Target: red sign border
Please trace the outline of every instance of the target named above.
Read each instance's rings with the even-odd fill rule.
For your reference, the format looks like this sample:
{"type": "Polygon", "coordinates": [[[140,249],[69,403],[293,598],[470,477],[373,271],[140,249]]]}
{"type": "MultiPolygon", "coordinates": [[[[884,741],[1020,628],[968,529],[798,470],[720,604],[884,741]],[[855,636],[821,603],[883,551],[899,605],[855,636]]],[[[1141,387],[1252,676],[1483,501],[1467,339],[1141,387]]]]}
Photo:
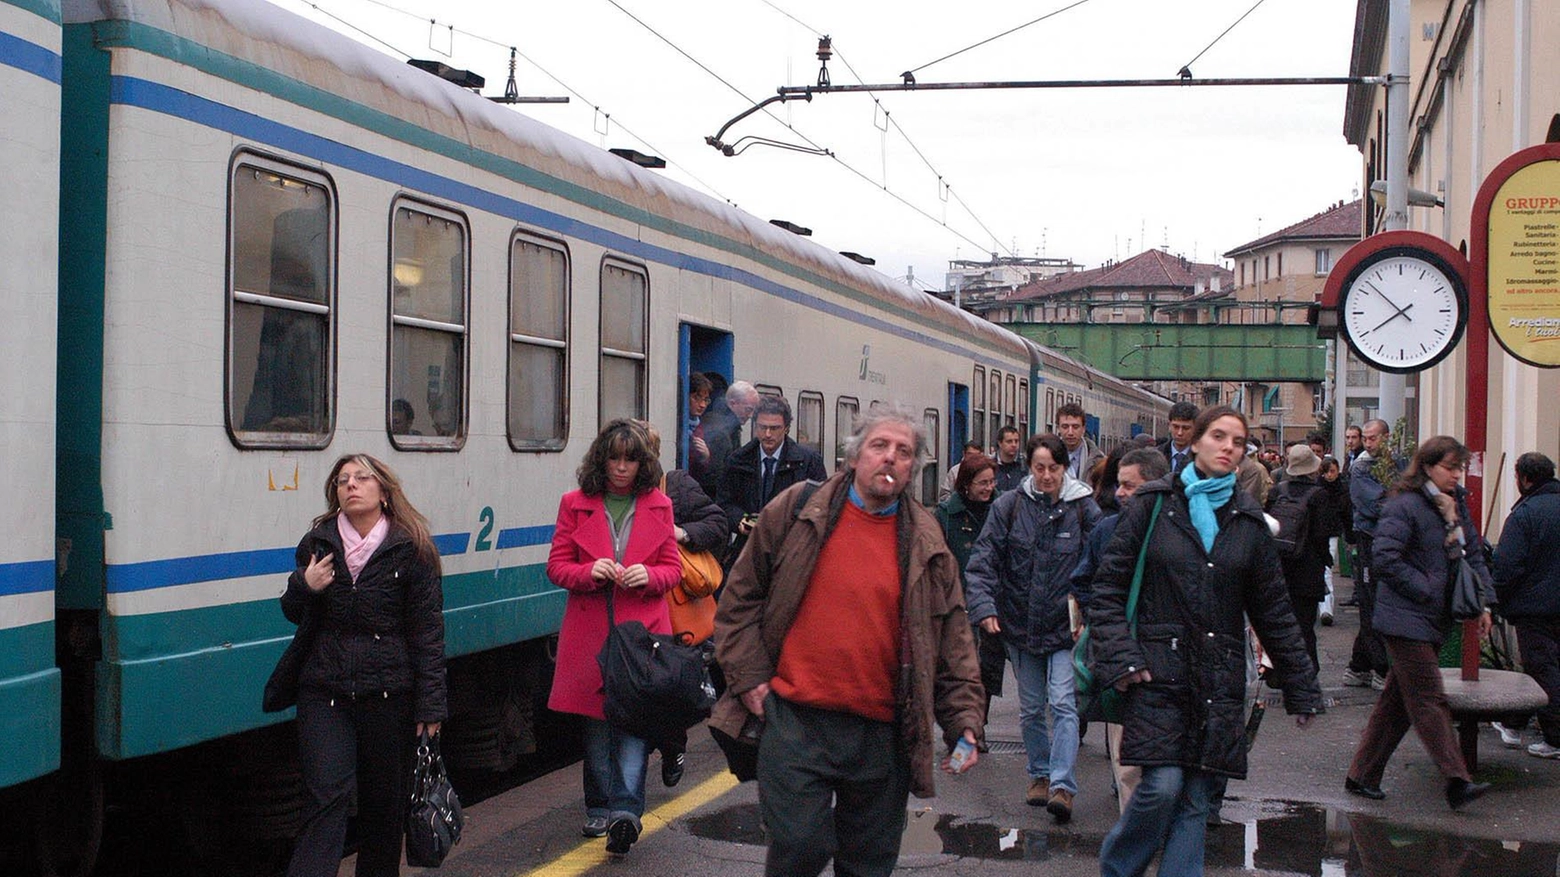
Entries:
{"type": "Polygon", "coordinates": [[[1560,366],[1534,362],[1514,352],[1493,328],[1489,319],[1488,304],[1489,220],[1495,197],[1502,186],[1517,173],[1531,165],[1546,161],[1560,161],[1560,143],[1545,143],[1518,151],[1502,161],[1488,174],[1478,190],[1471,212],[1469,233],[1470,295],[1478,297],[1480,305],[1476,310],[1481,314],[1486,334],[1493,336],[1507,354],[1522,363],[1540,368],[1556,368],[1560,366]]]}

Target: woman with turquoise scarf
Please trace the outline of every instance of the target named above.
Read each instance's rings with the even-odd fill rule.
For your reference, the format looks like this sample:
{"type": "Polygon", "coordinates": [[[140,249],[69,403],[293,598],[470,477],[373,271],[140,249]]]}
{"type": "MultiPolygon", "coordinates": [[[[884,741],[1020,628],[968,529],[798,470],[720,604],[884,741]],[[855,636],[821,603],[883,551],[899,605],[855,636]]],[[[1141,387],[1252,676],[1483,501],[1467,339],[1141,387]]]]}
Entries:
{"type": "Polygon", "coordinates": [[[1164,478],[1143,485],[1127,503],[1096,574],[1088,615],[1093,633],[1096,678],[1124,692],[1121,763],[1142,767],[1142,780],[1102,846],[1100,858],[1103,877],[1142,874],[1161,847],[1160,876],[1202,875],[1209,793],[1217,777],[1244,778],[1246,773],[1245,710],[1245,630],[1248,617],[1273,661],[1287,709],[1302,727],[1324,707],[1320,690],[1285,588],[1276,546],[1260,505],[1236,486],[1235,472],[1244,455],[1248,426],[1243,415],[1225,405],[1206,409],[1193,424],[1192,462],[1164,478]]]}

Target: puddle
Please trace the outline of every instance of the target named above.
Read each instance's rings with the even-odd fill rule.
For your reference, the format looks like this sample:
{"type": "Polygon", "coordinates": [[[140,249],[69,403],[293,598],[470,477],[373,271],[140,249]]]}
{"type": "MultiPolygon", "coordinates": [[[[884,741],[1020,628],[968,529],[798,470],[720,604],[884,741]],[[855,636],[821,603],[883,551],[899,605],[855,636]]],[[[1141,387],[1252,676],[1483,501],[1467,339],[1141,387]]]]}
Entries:
{"type": "MultiPolygon", "coordinates": [[[[1254,820],[1208,829],[1205,858],[1207,868],[1242,869],[1330,877],[1554,877],[1560,874],[1560,844],[1491,840],[1454,835],[1396,824],[1365,815],[1285,802],[1267,802],[1254,820]]],[[[965,822],[958,814],[910,811],[901,851],[906,854],[940,854],[980,860],[1039,862],[1055,858],[1096,859],[1104,834],[1052,827],[1016,828],[981,822],[965,822]]],[[[697,837],[753,845],[764,844],[757,803],[744,803],[692,818],[685,823],[688,831],[697,837]]]]}

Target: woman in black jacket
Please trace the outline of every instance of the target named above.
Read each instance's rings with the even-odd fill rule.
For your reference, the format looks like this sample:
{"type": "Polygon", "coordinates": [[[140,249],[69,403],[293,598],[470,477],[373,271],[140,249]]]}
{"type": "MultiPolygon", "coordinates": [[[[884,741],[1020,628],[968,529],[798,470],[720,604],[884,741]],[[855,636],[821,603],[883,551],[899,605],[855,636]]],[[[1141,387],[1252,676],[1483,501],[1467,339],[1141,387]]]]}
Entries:
{"type": "Polygon", "coordinates": [[[1127,502],[1094,580],[1088,615],[1093,631],[1097,679],[1124,692],[1121,763],[1143,767],[1141,782],[1100,850],[1103,875],[1141,875],[1162,845],[1160,875],[1201,875],[1209,794],[1216,776],[1243,778],[1246,772],[1245,713],[1245,629],[1248,616],[1275,664],[1288,710],[1302,727],[1323,708],[1322,697],[1283,583],[1277,550],[1260,506],[1234,483],[1248,437],[1246,419],[1232,408],[1220,406],[1207,409],[1194,421],[1191,462],[1167,477],[1144,485],[1127,502]],[[1148,544],[1134,626],[1127,621],[1127,603],[1140,551],[1155,514],[1157,518],[1148,544]]]}
{"type": "MultiPolygon", "coordinates": [[[[936,507],[934,514],[942,528],[946,541],[958,564],[961,585],[975,542],[982,530],[995,495],[997,483],[997,464],[981,451],[968,452],[957,466],[958,471],[953,484],[953,493],[936,507]]],[[[985,634],[979,624],[971,624],[985,692],[986,715],[989,721],[991,697],[1001,696],[1006,657],[1005,649],[1000,636],[985,634]]]]}
{"type": "Polygon", "coordinates": [[[312,802],[287,872],[290,877],[335,875],[339,868],[349,812],[355,795],[360,842],[356,867],[358,877],[398,874],[414,742],[423,731],[436,735],[447,711],[440,561],[426,521],[408,501],[396,476],[380,460],[358,453],[342,457],[334,464],[324,486],[327,508],[297,547],[296,565],[281,599],[284,614],[301,628],[289,651],[302,656],[296,683],[297,723],[303,779],[312,802]]]}
{"type": "MultiPolygon", "coordinates": [[[[1378,518],[1372,546],[1372,573],[1379,585],[1373,625],[1382,636],[1392,663],[1384,687],[1366,727],[1344,784],[1347,791],[1376,801],[1386,796],[1379,787],[1387,762],[1411,726],[1446,779],[1446,799],[1454,810],[1482,795],[1490,785],[1472,782],[1456,738],[1438,664],[1438,651],[1451,629],[1448,584],[1457,559],[1464,554],[1486,584],[1485,605],[1495,602],[1485,569],[1480,536],[1472,524],[1461,479],[1471,452],[1452,436],[1435,436],[1419,446],[1408,468],[1389,493],[1378,518]]],[[[1492,624],[1488,608],[1478,621],[1478,635],[1482,640],[1492,624]]]]}

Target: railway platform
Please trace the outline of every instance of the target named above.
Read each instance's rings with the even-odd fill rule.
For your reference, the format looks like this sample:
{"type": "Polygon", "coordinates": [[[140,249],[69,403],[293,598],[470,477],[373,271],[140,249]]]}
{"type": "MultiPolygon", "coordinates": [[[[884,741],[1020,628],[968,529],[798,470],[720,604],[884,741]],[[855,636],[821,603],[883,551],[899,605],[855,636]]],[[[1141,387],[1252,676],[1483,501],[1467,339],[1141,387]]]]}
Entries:
{"type": "MultiPolygon", "coordinates": [[[[1560,764],[1505,747],[1492,729],[1483,727],[1479,778],[1496,784],[1487,797],[1455,813],[1444,804],[1441,780],[1415,737],[1406,738],[1385,775],[1386,800],[1374,803],[1344,793],[1343,774],[1377,693],[1340,684],[1357,623],[1357,610],[1340,608],[1336,625],[1319,629],[1323,685],[1330,711],[1306,729],[1297,729],[1274,700],[1253,750],[1249,780],[1230,784],[1223,825],[1208,830],[1207,873],[1215,875],[1487,875],[1553,877],[1560,866],[1560,839],[1554,829],[1560,808],[1560,764]]],[[[709,735],[696,728],[690,735],[687,775],[675,789],[663,789],[654,755],[650,766],[644,835],[624,860],[607,857],[603,840],[580,837],[583,812],[579,766],[571,765],[467,808],[467,835],[439,872],[444,877],[499,877],[633,874],[637,877],[747,877],[764,873],[755,784],[736,784],[709,735]]],[[[938,798],[912,799],[898,872],[927,875],[1097,875],[1099,844],[1117,816],[1100,726],[1088,728],[1078,759],[1079,793],[1070,825],[1058,826],[1044,810],[1022,803],[1026,783],[1014,696],[995,699],[988,733],[993,747],[966,776],[938,775],[938,798]]],[[[350,859],[340,873],[352,874],[350,859]]]]}

